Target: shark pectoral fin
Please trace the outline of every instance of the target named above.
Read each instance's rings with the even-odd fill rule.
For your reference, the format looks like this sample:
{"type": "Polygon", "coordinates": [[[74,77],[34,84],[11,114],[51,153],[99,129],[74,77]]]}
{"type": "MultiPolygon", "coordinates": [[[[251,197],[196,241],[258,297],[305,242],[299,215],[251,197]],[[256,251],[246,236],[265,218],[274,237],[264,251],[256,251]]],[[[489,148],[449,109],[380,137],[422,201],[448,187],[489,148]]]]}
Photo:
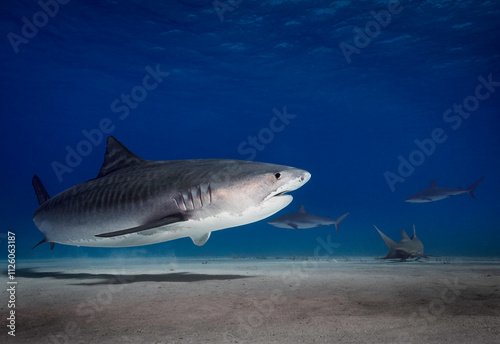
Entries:
{"type": "Polygon", "coordinates": [[[298,224],[292,223],[288,223],[289,226],[294,229],[299,230],[298,226],[296,225],[298,224]]]}
{"type": "Polygon", "coordinates": [[[208,240],[210,236],[211,232],[207,232],[199,236],[192,236],[190,237],[195,245],[199,246],[203,246],[208,240]]]}
{"type": "Polygon", "coordinates": [[[146,230],[163,226],[187,220],[180,214],[174,214],[165,217],[159,220],[147,223],[143,225],[135,227],[122,230],[94,235],[97,237],[103,237],[105,238],[110,237],[114,237],[134,233],[140,232],[146,230]]]}

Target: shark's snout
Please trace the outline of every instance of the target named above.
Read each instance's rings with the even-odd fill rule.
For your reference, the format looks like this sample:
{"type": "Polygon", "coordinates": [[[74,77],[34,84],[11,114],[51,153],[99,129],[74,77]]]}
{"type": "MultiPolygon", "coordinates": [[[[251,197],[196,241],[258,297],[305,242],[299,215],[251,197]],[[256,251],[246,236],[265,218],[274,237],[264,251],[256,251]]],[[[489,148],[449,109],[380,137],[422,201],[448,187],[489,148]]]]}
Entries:
{"type": "Polygon", "coordinates": [[[303,174],[300,179],[304,184],[308,182],[310,180],[311,176],[311,174],[307,171],[303,171],[303,174]]]}
{"type": "Polygon", "coordinates": [[[301,187],[309,181],[311,177],[311,175],[308,171],[300,169],[294,169],[291,173],[291,178],[289,178],[289,182],[284,186],[281,188],[286,192],[295,190],[301,187]]]}

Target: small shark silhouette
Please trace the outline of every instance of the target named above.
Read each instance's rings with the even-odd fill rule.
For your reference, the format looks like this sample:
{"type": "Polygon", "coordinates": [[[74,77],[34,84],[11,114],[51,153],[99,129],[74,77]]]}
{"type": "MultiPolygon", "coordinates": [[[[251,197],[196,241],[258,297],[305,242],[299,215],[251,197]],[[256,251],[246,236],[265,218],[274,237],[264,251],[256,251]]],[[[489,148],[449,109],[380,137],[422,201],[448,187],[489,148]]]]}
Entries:
{"type": "Polygon", "coordinates": [[[307,213],[303,204],[298,211],[298,212],[282,216],[267,222],[275,227],[284,228],[302,229],[326,226],[333,224],[335,225],[337,232],[339,232],[339,225],[350,212],[347,213],[334,220],[328,217],[323,217],[307,213]]]}
{"type": "Polygon", "coordinates": [[[374,225],[374,226],[386,244],[389,248],[389,252],[386,257],[378,258],[381,259],[398,259],[405,260],[409,258],[429,258],[429,256],[423,254],[424,248],[422,242],[417,238],[415,229],[415,225],[413,225],[413,237],[410,239],[406,232],[402,229],[402,240],[397,243],[391,239],[383,233],[374,225]]]}
{"type": "Polygon", "coordinates": [[[459,188],[442,188],[437,186],[435,181],[432,182],[429,188],[419,192],[409,197],[404,201],[414,203],[420,203],[431,202],[440,200],[457,195],[467,193],[473,198],[475,198],[473,192],[477,185],[485,178],[483,177],[466,189],[459,188]]]}

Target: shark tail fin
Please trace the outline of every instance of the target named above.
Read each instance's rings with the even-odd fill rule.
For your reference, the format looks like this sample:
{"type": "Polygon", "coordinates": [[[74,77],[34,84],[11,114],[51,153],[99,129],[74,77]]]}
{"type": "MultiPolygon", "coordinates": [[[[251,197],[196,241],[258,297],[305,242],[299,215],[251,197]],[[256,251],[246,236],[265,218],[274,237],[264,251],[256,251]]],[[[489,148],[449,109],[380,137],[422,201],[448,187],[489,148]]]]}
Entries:
{"type": "Polygon", "coordinates": [[[483,177],[481,178],[476,182],[467,188],[466,190],[472,198],[476,198],[475,197],[473,193],[474,189],[478,186],[477,185],[485,178],[483,177]]]}
{"type": "Polygon", "coordinates": [[[390,250],[390,254],[393,250],[394,246],[396,246],[396,242],[391,239],[383,233],[374,225],[374,226],[386,244],[390,250]]]}
{"type": "Polygon", "coordinates": [[[349,212],[347,212],[347,213],[339,217],[335,220],[335,223],[336,231],[339,232],[339,225],[345,218],[346,217],[351,213],[349,212]]]}
{"type": "Polygon", "coordinates": [[[49,195],[40,179],[37,175],[34,175],[32,179],[32,184],[38,200],[39,204],[40,205],[41,205],[50,199],[50,195],[49,195]]]}

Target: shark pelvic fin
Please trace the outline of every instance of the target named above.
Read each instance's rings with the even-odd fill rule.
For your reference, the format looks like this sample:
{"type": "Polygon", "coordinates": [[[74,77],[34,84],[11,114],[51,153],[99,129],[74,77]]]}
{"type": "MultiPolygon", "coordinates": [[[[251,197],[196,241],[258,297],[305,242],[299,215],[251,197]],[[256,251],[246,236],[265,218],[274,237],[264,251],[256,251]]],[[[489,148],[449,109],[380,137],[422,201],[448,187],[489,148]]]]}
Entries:
{"type": "Polygon", "coordinates": [[[180,214],[173,214],[156,221],[150,222],[140,226],[135,227],[122,230],[94,235],[97,237],[103,237],[105,238],[110,237],[114,237],[129,234],[140,232],[146,230],[155,228],[187,220],[180,214]]]}
{"type": "Polygon", "coordinates": [[[211,232],[207,232],[199,236],[192,236],[190,237],[195,245],[198,246],[203,246],[208,240],[211,234],[211,232]]]}
{"type": "Polygon", "coordinates": [[[103,177],[111,173],[124,168],[131,166],[140,164],[146,161],[140,158],[133,153],[115,138],[113,136],[109,136],[107,140],[107,146],[104,161],[98,174],[97,178],[103,177]]]}
{"type": "Polygon", "coordinates": [[[39,205],[41,205],[51,198],[50,197],[43,184],[37,175],[34,175],[32,179],[32,184],[39,203],[39,205]]]}
{"type": "MultiPolygon", "coordinates": [[[[32,248],[30,249],[32,250],[38,246],[43,243],[48,242],[46,238],[45,238],[37,244],[32,248]]],[[[52,249],[53,251],[55,244],[52,242],[50,242],[51,251],[52,249]]]]}

